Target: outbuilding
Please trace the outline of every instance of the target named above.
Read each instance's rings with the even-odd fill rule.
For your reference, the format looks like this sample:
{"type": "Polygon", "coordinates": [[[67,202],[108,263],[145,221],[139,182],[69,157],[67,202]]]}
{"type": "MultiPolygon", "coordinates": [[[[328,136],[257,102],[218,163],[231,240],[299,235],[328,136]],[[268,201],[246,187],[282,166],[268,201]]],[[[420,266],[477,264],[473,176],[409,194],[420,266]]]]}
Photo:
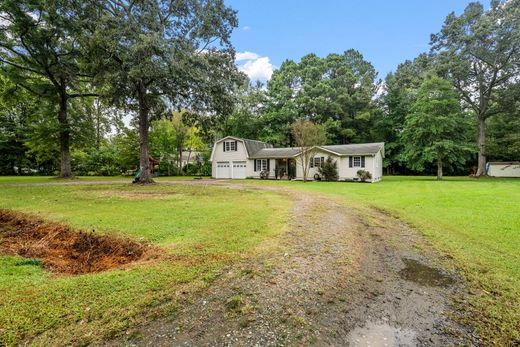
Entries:
{"type": "Polygon", "coordinates": [[[520,178],[520,161],[511,161],[509,162],[488,162],[486,166],[486,171],[489,176],[496,177],[513,177],[520,178]]]}

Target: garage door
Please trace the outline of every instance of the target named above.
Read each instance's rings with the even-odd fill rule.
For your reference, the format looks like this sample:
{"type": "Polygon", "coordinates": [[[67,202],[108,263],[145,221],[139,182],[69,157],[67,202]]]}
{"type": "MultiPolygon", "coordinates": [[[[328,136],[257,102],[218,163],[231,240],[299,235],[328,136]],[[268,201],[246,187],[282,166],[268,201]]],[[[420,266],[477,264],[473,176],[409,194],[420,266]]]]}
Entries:
{"type": "Polygon", "coordinates": [[[217,162],[216,174],[216,178],[231,178],[230,171],[230,166],[229,162],[217,162]]]}
{"type": "Polygon", "coordinates": [[[233,168],[232,166],[233,172],[231,173],[233,173],[232,177],[238,179],[242,179],[246,178],[246,162],[244,161],[236,161],[234,162],[233,163],[233,168]]]}

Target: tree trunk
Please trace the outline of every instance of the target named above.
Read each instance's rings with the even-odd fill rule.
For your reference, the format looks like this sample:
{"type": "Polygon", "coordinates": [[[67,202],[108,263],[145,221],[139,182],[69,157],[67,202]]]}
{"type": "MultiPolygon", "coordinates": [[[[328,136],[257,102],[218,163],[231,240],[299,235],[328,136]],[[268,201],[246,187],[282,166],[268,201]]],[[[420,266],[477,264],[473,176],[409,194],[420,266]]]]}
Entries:
{"type": "Polygon", "coordinates": [[[59,128],[60,142],[61,162],[60,173],[59,178],[72,178],[72,174],[70,158],[70,129],[67,112],[68,111],[67,106],[68,99],[65,88],[67,88],[63,85],[60,95],[59,109],[58,118],[60,129],[59,128]]]}
{"type": "Polygon", "coordinates": [[[486,170],[486,162],[485,141],[486,141],[485,136],[485,118],[481,117],[479,117],[479,131],[478,144],[479,148],[478,159],[478,167],[476,175],[478,177],[487,175],[486,170]]]}
{"type": "Polygon", "coordinates": [[[182,165],[182,148],[181,146],[178,150],[178,154],[179,158],[178,163],[178,175],[183,176],[182,165]]]}
{"type": "Polygon", "coordinates": [[[101,134],[101,128],[100,124],[101,118],[101,107],[100,102],[98,97],[96,100],[96,150],[100,151],[99,150],[100,148],[101,134]]]}
{"type": "Polygon", "coordinates": [[[148,146],[149,148],[149,108],[147,104],[146,97],[146,88],[142,82],[139,82],[138,91],[139,115],[139,126],[140,148],[140,176],[136,183],[145,184],[154,183],[151,175],[149,153],[148,146]]]}
{"type": "Polygon", "coordinates": [[[441,159],[439,157],[437,160],[437,180],[442,180],[443,178],[443,164],[441,159]]]}

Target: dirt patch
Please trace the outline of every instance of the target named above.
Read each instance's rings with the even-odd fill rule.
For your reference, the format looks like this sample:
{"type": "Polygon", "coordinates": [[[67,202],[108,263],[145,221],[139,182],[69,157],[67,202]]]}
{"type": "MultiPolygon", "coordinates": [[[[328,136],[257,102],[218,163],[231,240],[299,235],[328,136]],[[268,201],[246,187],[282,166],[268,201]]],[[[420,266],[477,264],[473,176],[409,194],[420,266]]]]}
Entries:
{"type": "Polygon", "coordinates": [[[103,271],[119,267],[144,258],[152,253],[153,247],[149,244],[137,242],[120,237],[104,235],[98,235],[93,232],[76,231],[66,225],[55,223],[48,223],[36,218],[0,208],[0,253],[11,255],[18,255],[26,258],[41,260],[44,268],[56,273],[75,275],[103,271]]]}
{"type": "Polygon", "coordinates": [[[406,266],[399,273],[402,278],[425,286],[437,286],[446,287],[453,284],[455,281],[454,279],[440,270],[429,266],[422,263],[413,259],[402,259],[406,266]]]}

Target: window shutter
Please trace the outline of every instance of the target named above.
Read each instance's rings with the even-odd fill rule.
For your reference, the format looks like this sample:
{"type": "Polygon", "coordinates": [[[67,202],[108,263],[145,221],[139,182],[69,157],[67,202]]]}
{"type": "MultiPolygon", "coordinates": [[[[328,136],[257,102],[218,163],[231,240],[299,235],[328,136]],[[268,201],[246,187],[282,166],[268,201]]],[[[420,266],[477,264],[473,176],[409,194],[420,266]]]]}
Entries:
{"type": "Polygon", "coordinates": [[[235,151],[237,151],[237,142],[235,139],[234,143],[235,141],[235,151]]]}
{"type": "Polygon", "coordinates": [[[324,161],[324,157],[321,157],[320,163],[320,167],[323,167],[324,161]]]}
{"type": "Polygon", "coordinates": [[[257,161],[255,158],[254,163],[254,172],[258,171],[257,170],[257,161]]]}
{"type": "Polygon", "coordinates": [[[361,167],[364,168],[365,166],[365,156],[361,156],[361,167]]]}
{"type": "Polygon", "coordinates": [[[349,156],[349,168],[352,168],[353,166],[353,157],[351,156],[349,156]]]}
{"type": "Polygon", "coordinates": [[[226,152],[226,147],[225,146],[226,144],[224,140],[223,145],[223,151],[226,152]]]}
{"type": "Polygon", "coordinates": [[[266,159],[267,163],[267,171],[270,171],[270,159],[266,159]]]}
{"type": "Polygon", "coordinates": [[[310,158],[310,168],[313,168],[314,166],[314,157],[310,158]]]}

